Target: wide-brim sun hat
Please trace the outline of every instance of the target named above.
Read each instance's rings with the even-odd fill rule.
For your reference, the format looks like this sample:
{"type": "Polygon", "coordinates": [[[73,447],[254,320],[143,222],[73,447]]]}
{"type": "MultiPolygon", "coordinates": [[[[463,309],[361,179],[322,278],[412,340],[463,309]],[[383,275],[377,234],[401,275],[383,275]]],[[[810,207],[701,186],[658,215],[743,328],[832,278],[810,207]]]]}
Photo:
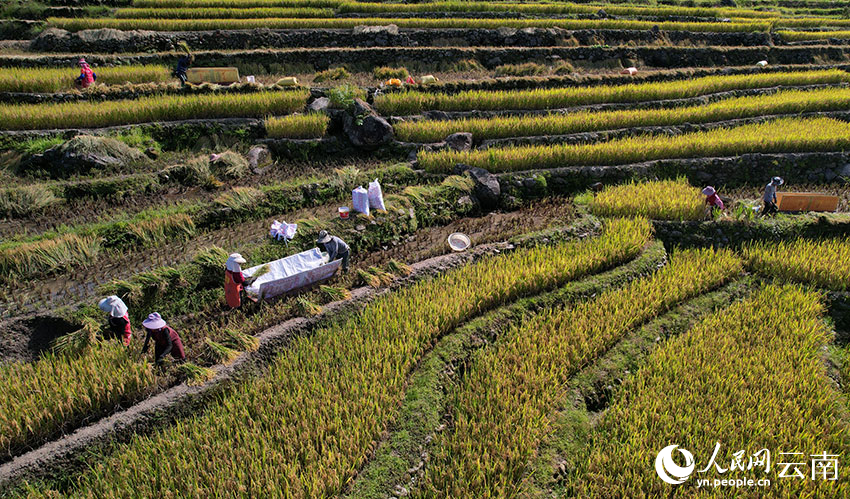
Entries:
{"type": "Polygon", "coordinates": [[[142,324],[145,328],[151,329],[153,330],[160,329],[166,326],[166,321],[163,320],[159,313],[154,312],[149,315],[148,318],[143,321],[142,324]]]}
{"type": "Polygon", "coordinates": [[[772,182],[778,184],[778,185],[782,185],[784,184],[784,180],[780,177],[776,176],[778,177],[773,177],[772,182]]]}
{"type": "Polygon", "coordinates": [[[125,303],[118,296],[112,295],[99,301],[98,306],[101,310],[108,313],[113,317],[119,318],[124,317],[127,313],[128,309],[125,303]]]}
{"type": "Polygon", "coordinates": [[[321,231],[318,235],[317,242],[317,244],[321,244],[329,242],[331,240],[331,236],[325,231],[321,231]]]}
{"type": "Polygon", "coordinates": [[[241,272],[241,265],[248,262],[243,258],[241,254],[237,253],[232,253],[228,258],[226,262],[226,266],[227,270],[234,272],[241,272]]]}
{"type": "Polygon", "coordinates": [[[711,186],[707,186],[702,190],[702,194],[708,196],[710,196],[716,193],[715,189],[711,186]]]}

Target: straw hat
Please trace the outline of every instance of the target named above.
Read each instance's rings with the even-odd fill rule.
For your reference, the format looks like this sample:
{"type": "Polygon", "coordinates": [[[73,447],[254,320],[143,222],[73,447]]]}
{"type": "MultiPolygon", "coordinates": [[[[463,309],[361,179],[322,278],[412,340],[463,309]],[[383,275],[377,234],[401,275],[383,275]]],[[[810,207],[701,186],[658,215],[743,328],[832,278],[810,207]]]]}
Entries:
{"type": "Polygon", "coordinates": [[[99,301],[98,306],[102,311],[106,312],[112,316],[117,318],[124,317],[127,313],[128,309],[125,303],[117,296],[111,295],[99,301]]]}
{"type": "Polygon", "coordinates": [[[710,196],[716,193],[715,189],[711,186],[707,186],[702,190],[702,194],[707,195],[705,196],[710,196]]]}
{"type": "Polygon", "coordinates": [[[165,321],[161,317],[159,313],[154,312],[149,315],[147,319],[144,320],[142,324],[145,328],[153,330],[161,329],[167,325],[165,321]]]}
{"type": "Polygon", "coordinates": [[[323,230],[321,231],[320,231],[318,235],[317,244],[323,244],[328,242],[331,240],[331,236],[329,235],[327,231],[323,230]]]}

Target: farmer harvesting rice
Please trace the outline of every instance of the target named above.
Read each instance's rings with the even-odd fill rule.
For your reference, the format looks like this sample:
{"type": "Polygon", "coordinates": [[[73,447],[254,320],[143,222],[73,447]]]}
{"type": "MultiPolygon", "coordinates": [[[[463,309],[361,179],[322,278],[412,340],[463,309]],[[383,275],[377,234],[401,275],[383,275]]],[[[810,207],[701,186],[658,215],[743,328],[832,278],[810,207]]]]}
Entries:
{"type": "MultiPolygon", "coordinates": [[[[228,306],[232,308],[239,308],[241,305],[241,295],[244,290],[244,285],[246,281],[242,272],[241,265],[247,263],[245,259],[238,253],[233,253],[228,258],[226,263],[225,280],[225,295],[228,306]]],[[[253,301],[257,300],[247,297],[253,301]]]]}
{"type": "Polygon", "coordinates": [[[99,301],[98,306],[101,310],[107,313],[108,333],[108,339],[121,338],[125,346],[129,346],[132,334],[128,313],[128,309],[125,303],[117,296],[111,295],[99,301]]]}
{"type": "Polygon", "coordinates": [[[142,323],[147,333],[142,352],[142,354],[147,353],[150,339],[153,338],[155,345],[155,361],[157,365],[161,365],[164,361],[166,355],[170,354],[176,360],[181,361],[185,360],[185,354],[182,341],[177,332],[166,324],[166,323],[157,312],[150,314],[146,320],[142,323]]]}
{"type": "Polygon", "coordinates": [[[329,254],[329,261],[333,261],[340,258],[342,259],[342,271],[347,272],[349,263],[350,253],[349,247],[343,240],[336,236],[329,235],[327,231],[323,230],[318,234],[317,245],[329,254]]]}
{"type": "Polygon", "coordinates": [[[82,88],[86,88],[92,85],[96,80],[96,75],[90,67],[84,58],[81,58],[78,63],[81,71],[80,75],[76,78],[75,83],[78,87],[82,88]]]}
{"type": "Polygon", "coordinates": [[[185,55],[179,57],[177,64],[174,71],[174,75],[180,80],[181,86],[185,86],[187,80],[187,76],[186,72],[194,61],[194,57],[191,53],[188,46],[185,42],[182,42],[177,45],[185,52],[185,55]]]}
{"type": "Polygon", "coordinates": [[[716,209],[723,210],[725,209],[725,205],[716,192],[716,190],[711,186],[707,186],[702,190],[702,194],[706,196],[706,203],[710,209],[716,209]]]}
{"type": "Polygon", "coordinates": [[[762,216],[772,215],[778,212],[776,191],[778,186],[784,185],[784,180],[779,177],[773,177],[771,181],[766,186],[763,197],[764,204],[764,208],[762,212],[762,216]]]}

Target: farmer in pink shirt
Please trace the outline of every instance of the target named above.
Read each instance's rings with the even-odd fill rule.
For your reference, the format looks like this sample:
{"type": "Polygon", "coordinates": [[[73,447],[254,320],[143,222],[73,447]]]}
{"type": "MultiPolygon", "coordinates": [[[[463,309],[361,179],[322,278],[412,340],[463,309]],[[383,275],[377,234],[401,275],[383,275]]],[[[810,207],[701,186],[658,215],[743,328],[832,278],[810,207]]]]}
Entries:
{"type": "Polygon", "coordinates": [[[715,209],[724,210],[725,207],[723,202],[717,194],[715,189],[711,186],[708,186],[702,190],[702,194],[706,196],[706,203],[711,209],[715,209]]]}
{"type": "Polygon", "coordinates": [[[80,59],[78,64],[79,64],[81,70],[81,74],[75,81],[77,85],[82,88],[86,88],[92,85],[96,80],[96,75],[93,71],[88,64],[85,59],[80,59]]]}

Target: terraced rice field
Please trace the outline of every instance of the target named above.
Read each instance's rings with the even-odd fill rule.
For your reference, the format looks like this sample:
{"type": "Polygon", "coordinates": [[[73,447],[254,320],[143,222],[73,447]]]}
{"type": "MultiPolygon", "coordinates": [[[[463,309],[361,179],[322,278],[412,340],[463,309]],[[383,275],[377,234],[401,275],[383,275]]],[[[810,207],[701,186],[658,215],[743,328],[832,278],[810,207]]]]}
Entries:
{"type": "Polygon", "coordinates": [[[0,4],[0,497],[449,497],[850,497],[846,473],[850,374],[850,138],[850,5],[812,0],[563,2],[275,0],[48,0],[0,4]],[[239,251],[251,268],[315,247],[320,229],[340,237],[350,246],[351,270],[287,293],[231,308],[224,290],[225,260],[239,251]],[[144,349],[143,320],[156,311],[179,333],[186,356],[159,364],[144,349]],[[128,347],[110,336],[98,300],[111,294],[126,302],[132,334],[128,347]],[[355,208],[353,189],[379,183],[382,194],[368,212],[341,217],[339,207],[355,208]],[[192,68],[228,68],[229,76],[207,70],[182,85],[173,69],[183,55],[192,68]],[[765,215],[764,186],[782,176],[780,213],[765,215]],[[270,237],[274,222],[298,223],[291,241],[270,237]],[[77,85],[81,57],[97,77],[90,85],[77,85]],[[725,207],[712,210],[703,191],[710,185],[725,207]],[[470,240],[465,251],[448,245],[458,231],[470,240]]]}

